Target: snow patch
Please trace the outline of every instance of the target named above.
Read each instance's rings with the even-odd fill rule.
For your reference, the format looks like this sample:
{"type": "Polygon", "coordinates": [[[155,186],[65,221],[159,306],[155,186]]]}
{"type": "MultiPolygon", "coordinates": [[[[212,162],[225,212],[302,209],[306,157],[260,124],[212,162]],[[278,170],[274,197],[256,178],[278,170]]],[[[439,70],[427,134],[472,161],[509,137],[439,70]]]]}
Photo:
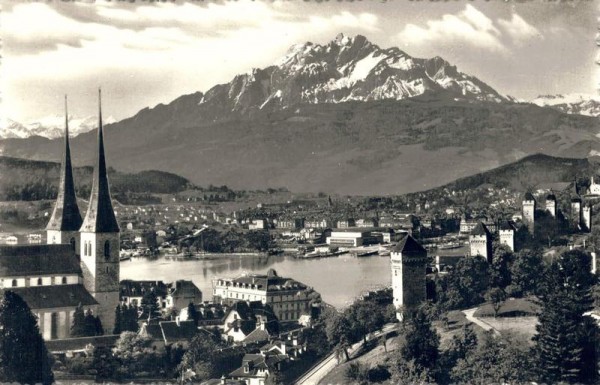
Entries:
{"type": "Polygon", "coordinates": [[[382,55],[374,56],[376,52],[371,52],[370,54],[356,63],[352,72],[349,77],[350,81],[354,82],[366,79],[366,78],[370,73],[385,57],[382,55]]]}

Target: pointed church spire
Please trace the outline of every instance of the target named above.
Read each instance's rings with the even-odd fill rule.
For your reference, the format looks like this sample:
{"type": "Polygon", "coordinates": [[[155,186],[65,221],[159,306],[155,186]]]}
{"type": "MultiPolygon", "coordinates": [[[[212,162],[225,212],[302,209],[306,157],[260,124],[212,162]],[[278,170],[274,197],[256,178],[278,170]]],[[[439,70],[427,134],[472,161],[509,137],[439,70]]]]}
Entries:
{"type": "Polygon", "coordinates": [[[70,151],[68,123],[67,96],[65,94],[65,129],[64,150],[60,174],[60,182],[57,199],[54,208],[51,218],[46,228],[47,230],[68,231],[77,231],[80,227],[82,223],[81,215],[77,203],[74,185],[70,151]]]}
{"type": "Polygon", "coordinates": [[[103,136],[101,101],[101,91],[99,88],[99,121],[97,133],[97,155],[94,169],[92,186],[88,209],[87,213],[80,231],[85,232],[98,232],[102,233],[115,232],[119,232],[119,228],[115,217],[110,195],[105,159],[103,136]]]}

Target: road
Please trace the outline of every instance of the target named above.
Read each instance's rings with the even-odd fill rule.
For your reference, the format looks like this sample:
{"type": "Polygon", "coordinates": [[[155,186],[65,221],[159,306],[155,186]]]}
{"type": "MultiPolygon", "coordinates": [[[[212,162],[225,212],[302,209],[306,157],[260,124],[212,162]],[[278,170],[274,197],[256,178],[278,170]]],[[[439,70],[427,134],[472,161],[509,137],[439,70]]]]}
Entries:
{"type": "Polygon", "coordinates": [[[474,313],[479,308],[475,307],[477,308],[466,309],[468,310],[463,310],[462,313],[465,314],[467,320],[471,322],[476,324],[486,331],[493,330],[493,334],[500,335],[500,332],[492,327],[492,326],[486,323],[478,318],[474,317],[474,313]]]}
{"type": "MultiPolygon", "coordinates": [[[[334,352],[319,362],[301,377],[296,381],[294,385],[316,385],[332,370],[336,367],[339,363],[336,357],[336,353],[334,352]]],[[[369,335],[368,340],[375,338],[388,333],[396,329],[399,324],[387,324],[380,330],[369,335]]],[[[351,346],[348,350],[348,354],[351,359],[355,357],[357,353],[363,345],[363,341],[361,340],[351,346]]]]}

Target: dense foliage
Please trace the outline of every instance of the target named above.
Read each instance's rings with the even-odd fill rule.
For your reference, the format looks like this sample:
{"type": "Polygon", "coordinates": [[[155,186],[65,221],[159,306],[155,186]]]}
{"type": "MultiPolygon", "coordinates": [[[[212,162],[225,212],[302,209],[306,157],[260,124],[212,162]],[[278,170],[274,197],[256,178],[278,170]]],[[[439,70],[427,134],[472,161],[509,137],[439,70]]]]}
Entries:
{"type": "Polygon", "coordinates": [[[0,303],[0,382],[5,383],[14,382],[24,384],[36,384],[41,383],[45,385],[53,384],[54,380],[51,368],[52,362],[41,335],[36,320],[29,307],[18,295],[11,291],[4,291],[0,303]]]}

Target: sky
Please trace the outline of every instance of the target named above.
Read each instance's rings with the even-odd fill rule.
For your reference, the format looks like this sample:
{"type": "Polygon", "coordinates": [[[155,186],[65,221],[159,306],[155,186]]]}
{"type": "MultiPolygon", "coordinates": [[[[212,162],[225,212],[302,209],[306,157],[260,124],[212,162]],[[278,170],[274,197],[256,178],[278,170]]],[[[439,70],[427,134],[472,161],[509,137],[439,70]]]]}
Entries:
{"type": "Polygon", "coordinates": [[[32,2],[1,0],[0,35],[2,39],[2,61],[0,67],[1,115],[23,123],[62,113],[64,93],[69,95],[69,112],[78,116],[94,115],[97,110],[97,87],[103,87],[103,112],[119,120],[133,115],[140,109],[171,101],[181,95],[210,89],[214,85],[230,81],[235,75],[276,63],[292,45],[307,42],[326,44],[340,33],[352,36],[360,33],[382,48],[396,46],[415,58],[441,56],[464,72],[479,78],[501,93],[528,100],[540,95],[563,93],[596,94],[600,78],[595,64],[598,3],[593,1],[478,1],[365,0],[349,2],[329,1],[179,1],[173,2],[119,1],[32,2]]]}

